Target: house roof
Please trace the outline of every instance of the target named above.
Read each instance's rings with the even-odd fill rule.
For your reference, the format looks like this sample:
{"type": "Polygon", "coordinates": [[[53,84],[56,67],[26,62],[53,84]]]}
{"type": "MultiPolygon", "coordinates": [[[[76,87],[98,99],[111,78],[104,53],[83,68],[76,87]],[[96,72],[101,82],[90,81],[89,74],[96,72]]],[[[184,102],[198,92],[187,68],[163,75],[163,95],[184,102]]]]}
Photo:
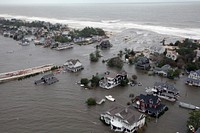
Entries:
{"type": "Polygon", "coordinates": [[[141,114],[135,111],[128,107],[124,109],[119,113],[123,118],[123,119],[129,123],[129,124],[133,124],[133,123],[137,122],[141,114]]]}
{"type": "Polygon", "coordinates": [[[51,73],[51,74],[44,75],[41,79],[47,79],[55,76],[51,73]]]}
{"type": "Polygon", "coordinates": [[[145,95],[141,94],[137,97],[141,100],[145,100],[144,101],[145,104],[149,104],[150,101],[152,101],[152,104],[156,104],[159,99],[158,96],[150,95],[149,94],[145,95]]]}
{"type": "Polygon", "coordinates": [[[174,85],[172,84],[159,82],[155,82],[154,87],[155,88],[159,89],[160,90],[167,90],[172,92],[176,92],[174,93],[178,92],[178,91],[174,85]]]}
{"type": "Polygon", "coordinates": [[[115,106],[108,111],[106,112],[108,112],[112,115],[116,115],[114,114],[121,112],[124,108],[121,106],[115,106]]]}
{"type": "Polygon", "coordinates": [[[157,105],[156,108],[148,106],[147,105],[146,110],[151,111],[149,112],[156,114],[154,115],[158,114],[163,111],[163,109],[167,106],[163,104],[157,104],[157,103],[161,101],[159,97],[158,99],[158,96],[155,96],[151,94],[152,95],[147,94],[147,95],[140,94],[140,96],[138,96],[139,99],[144,101],[145,104],[149,104],[151,100],[151,104],[155,105],[156,103],[157,105]]]}
{"type": "Polygon", "coordinates": [[[135,111],[130,107],[125,107],[127,108],[118,105],[116,106],[115,106],[108,111],[106,112],[108,112],[113,116],[117,117],[121,119],[127,123],[128,121],[128,124],[132,124],[139,120],[139,118],[141,114],[139,112],[135,111]]]}
{"type": "Polygon", "coordinates": [[[112,46],[109,40],[105,40],[101,42],[100,45],[103,49],[104,48],[112,47],[112,46]]]}
{"type": "Polygon", "coordinates": [[[45,83],[49,85],[58,81],[59,80],[55,77],[53,77],[50,79],[45,80],[45,83]]]}
{"type": "Polygon", "coordinates": [[[145,64],[149,63],[149,59],[146,57],[138,57],[137,62],[137,64],[145,64]]]}
{"type": "Polygon", "coordinates": [[[124,70],[120,71],[122,72],[117,73],[111,72],[107,72],[109,73],[104,76],[106,77],[114,78],[118,75],[122,75],[123,76],[127,75],[127,72],[124,70]]]}
{"type": "Polygon", "coordinates": [[[74,66],[77,62],[81,62],[77,59],[71,59],[67,61],[65,61],[69,63],[70,61],[74,66]]]}
{"type": "Polygon", "coordinates": [[[157,71],[161,71],[168,72],[169,69],[171,69],[171,66],[168,64],[165,65],[161,67],[155,67],[155,69],[153,70],[157,71]]]}
{"type": "Polygon", "coordinates": [[[198,70],[189,72],[192,73],[198,73],[196,74],[200,75],[200,69],[198,70]]]}

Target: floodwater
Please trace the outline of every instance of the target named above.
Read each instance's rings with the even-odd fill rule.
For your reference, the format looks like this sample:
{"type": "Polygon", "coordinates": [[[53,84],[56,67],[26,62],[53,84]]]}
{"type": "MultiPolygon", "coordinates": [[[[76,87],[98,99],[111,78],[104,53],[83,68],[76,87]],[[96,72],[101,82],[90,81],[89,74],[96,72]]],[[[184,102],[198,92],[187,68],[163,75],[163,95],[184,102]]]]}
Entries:
{"type": "MultiPolygon", "coordinates": [[[[200,90],[199,88],[187,86],[184,84],[185,76],[177,80],[170,80],[156,76],[149,76],[142,71],[135,70],[134,66],[124,65],[124,70],[126,70],[130,78],[132,74],[136,74],[138,77],[138,81],[142,83],[144,86],[126,87],[117,87],[110,90],[106,90],[101,88],[97,88],[92,90],[86,90],[75,83],[84,77],[89,78],[97,73],[108,71],[119,71],[117,70],[109,68],[100,61],[103,59],[107,59],[112,56],[116,55],[121,46],[120,44],[115,45],[109,50],[101,51],[102,57],[98,63],[91,63],[89,60],[89,54],[95,50],[95,44],[84,46],[79,46],[77,45],[72,49],[61,51],[57,51],[31,44],[28,46],[21,46],[14,40],[0,36],[0,73],[5,72],[52,63],[58,65],[62,65],[67,59],[79,59],[84,66],[84,70],[77,73],[73,73],[65,72],[67,73],[54,74],[60,81],[52,85],[35,85],[34,81],[40,78],[42,74],[26,79],[19,81],[13,81],[1,84],[0,85],[0,133],[24,133],[28,132],[39,133],[89,133],[111,133],[110,127],[105,126],[99,119],[100,113],[106,111],[115,104],[126,106],[127,102],[130,101],[129,94],[133,92],[135,96],[145,92],[145,87],[149,86],[153,86],[154,82],[159,81],[174,83],[179,91],[181,96],[178,100],[200,106],[199,100],[200,90]],[[86,99],[93,96],[99,100],[110,94],[116,99],[115,103],[107,101],[104,104],[93,107],[88,107],[85,103],[86,99]]],[[[177,103],[172,103],[162,100],[169,108],[167,112],[157,120],[153,119],[146,128],[145,133],[173,133],[177,132],[184,133],[187,131],[186,122],[188,118],[188,114],[190,111],[179,107],[177,103]]],[[[123,51],[124,46],[122,46],[123,51]]]]}

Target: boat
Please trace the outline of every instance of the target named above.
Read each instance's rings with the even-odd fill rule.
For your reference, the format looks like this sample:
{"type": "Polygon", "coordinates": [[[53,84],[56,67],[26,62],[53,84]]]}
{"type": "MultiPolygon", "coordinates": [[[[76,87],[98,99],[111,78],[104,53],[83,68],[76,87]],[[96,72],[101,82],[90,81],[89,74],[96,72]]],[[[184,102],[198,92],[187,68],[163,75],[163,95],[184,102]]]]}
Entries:
{"type": "Polygon", "coordinates": [[[110,101],[113,101],[114,103],[115,99],[116,98],[114,98],[110,95],[104,97],[106,98],[106,99],[110,101]]]}
{"type": "Polygon", "coordinates": [[[179,106],[185,108],[195,110],[200,110],[200,107],[190,104],[182,102],[179,102],[179,106]]]}

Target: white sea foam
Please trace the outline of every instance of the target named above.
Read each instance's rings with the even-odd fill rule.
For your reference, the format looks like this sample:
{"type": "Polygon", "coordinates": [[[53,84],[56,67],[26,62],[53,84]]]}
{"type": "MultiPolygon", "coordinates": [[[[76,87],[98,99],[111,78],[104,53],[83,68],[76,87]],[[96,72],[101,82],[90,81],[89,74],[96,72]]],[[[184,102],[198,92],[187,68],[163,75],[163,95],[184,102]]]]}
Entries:
{"type": "Polygon", "coordinates": [[[116,20],[103,20],[100,22],[105,23],[116,23],[121,21],[118,19],[116,20]]]}
{"type": "Polygon", "coordinates": [[[131,28],[144,30],[156,32],[156,33],[169,35],[181,37],[186,38],[196,39],[200,39],[200,28],[184,28],[166,27],[162,26],[148,25],[138,24],[131,22],[127,22],[119,20],[103,20],[100,22],[89,21],[71,20],[67,20],[52,18],[38,17],[18,16],[16,15],[0,14],[0,17],[8,18],[24,19],[22,20],[32,21],[37,20],[49,22],[53,23],[57,23],[68,24],[70,27],[75,28],[83,28],[87,26],[97,27],[102,28],[108,31],[110,31],[119,32],[127,29],[131,29],[131,28]]]}

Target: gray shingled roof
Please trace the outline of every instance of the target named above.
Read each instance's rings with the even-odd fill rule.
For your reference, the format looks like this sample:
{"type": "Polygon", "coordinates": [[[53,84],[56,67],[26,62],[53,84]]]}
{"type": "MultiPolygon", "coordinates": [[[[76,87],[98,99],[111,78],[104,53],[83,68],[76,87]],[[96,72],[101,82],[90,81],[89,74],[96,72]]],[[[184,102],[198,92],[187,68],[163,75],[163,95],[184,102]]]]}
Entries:
{"type": "Polygon", "coordinates": [[[171,69],[171,66],[167,64],[161,67],[155,67],[155,69],[153,70],[157,71],[161,71],[168,72],[169,69],[171,69]]]}
{"type": "Polygon", "coordinates": [[[174,92],[176,93],[179,92],[173,84],[165,83],[160,82],[156,82],[154,85],[154,87],[160,90],[165,90],[163,89],[167,90],[166,89],[169,91],[174,92]]]}
{"type": "Polygon", "coordinates": [[[54,78],[54,76],[51,72],[51,74],[44,75],[40,80],[35,81],[35,85],[36,84],[44,83],[49,85],[59,81],[55,76],[54,78]]]}
{"type": "Polygon", "coordinates": [[[109,112],[111,115],[119,118],[126,122],[128,124],[132,124],[138,121],[141,114],[139,112],[135,111],[132,109],[130,108],[132,107],[125,107],[127,108],[120,106],[115,106],[108,111],[106,112],[109,112]]]}
{"type": "Polygon", "coordinates": [[[77,59],[71,59],[66,62],[72,62],[73,66],[74,65],[78,62],[81,62],[77,59]]]}
{"type": "Polygon", "coordinates": [[[200,75],[200,69],[198,70],[189,72],[192,73],[198,73],[196,74],[200,75]]]}
{"type": "Polygon", "coordinates": [[[152,104],[157,104],[158,99],[159,100],[158,96],[151,95],[147,95],[141,94],[137,97],[140,99],[143,99],[145,103],[145,104],[149,104],[150,100],[152,101],[152,104]]]}

